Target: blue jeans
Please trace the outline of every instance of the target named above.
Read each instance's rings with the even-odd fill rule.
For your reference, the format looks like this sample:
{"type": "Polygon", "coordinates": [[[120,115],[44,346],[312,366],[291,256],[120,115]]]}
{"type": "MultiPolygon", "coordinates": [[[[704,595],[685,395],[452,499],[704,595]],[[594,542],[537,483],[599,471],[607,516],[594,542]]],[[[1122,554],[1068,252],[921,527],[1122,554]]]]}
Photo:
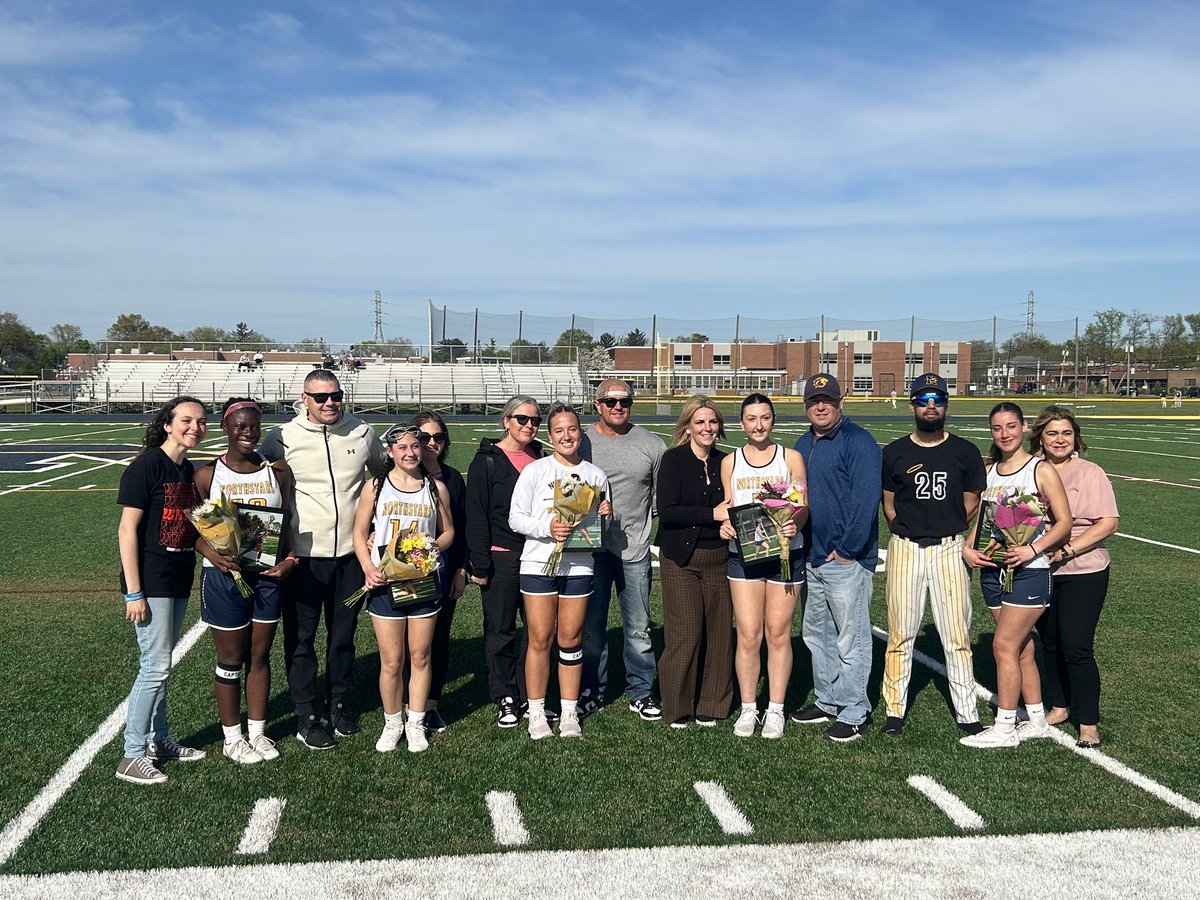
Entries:
{"type": "Polygon", "coordinates": [[[650,635],[650,614],[651,562],[649,552],[640,560],[625,563],[615,554],[605,551],[594,553],[593,592],[588,602],[583,635],[584,666],[582,676],[582,688],[596,694],[605,692],[607,685],[608,644],[607,633],[608,613],[612,590],[615,585],[620,603],[624,641],[623,656],[626,674],[626,693],[631,700],[644,698],[652,691],[656,669],[650,635]]]}
{"type": "Polygon", "coordinates": [[[150,597],[146,601],[150,609],[148,618],[134,627],[140,652],[139,669],[128,699],[127,720],[124,736],[124,756],[133,758],[146,756],[148,741],[162,741],[169,733],[167,714],[167,681],[172,665],[172,650],[179,639],[188,603],[188,598],[150,597]]]}
{"type": "Polygon", "coordinates": [[[872,642],[869,609],[873,583],[871,572],[857,563],[826,562],[818,567],[807,565],[808,595],[803,614],[803,639],[812,656],[813,680],[817,705],[846,724],[857,725],[865,721],[870,711],[866,690],[872,662],[872,642]]]}

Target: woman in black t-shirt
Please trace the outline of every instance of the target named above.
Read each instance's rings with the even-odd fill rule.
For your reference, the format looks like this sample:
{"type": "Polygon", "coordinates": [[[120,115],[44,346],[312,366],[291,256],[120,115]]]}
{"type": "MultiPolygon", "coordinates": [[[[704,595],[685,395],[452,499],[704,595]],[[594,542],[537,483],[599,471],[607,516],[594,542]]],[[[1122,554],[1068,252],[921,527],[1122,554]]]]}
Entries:
{"type": "Polygon", "coordinates": [[[141,785],[164,783],[168,777],[153,764],[165,760],[194,761],[204,758],[205,752],[181,745],[170,735],[167,718],[167,679],[171,671],[171,653],[179,637],[194,577],[196,532],[186,513],[200,503],[193,481],[193,465],[185,457],[204,439],[207,419],[202,402],[183,395],[167,402],[147,428],[141,453],[133,459],[122,476],[117,499],[122,508],[118,533],[126,618],[135,624],[140,655],[139,670],[129,697],[123,756],[115,773],[118,779],[141,785]]]}

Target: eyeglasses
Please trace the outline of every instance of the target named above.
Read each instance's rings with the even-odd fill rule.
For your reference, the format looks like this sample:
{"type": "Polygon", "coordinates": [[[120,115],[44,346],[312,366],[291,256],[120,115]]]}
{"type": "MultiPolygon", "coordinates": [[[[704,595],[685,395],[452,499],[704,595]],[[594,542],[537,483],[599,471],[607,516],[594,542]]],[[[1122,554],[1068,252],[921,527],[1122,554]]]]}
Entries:
{"type": "Polygon", "coordinates": [[[515,420],[521,428],[531,424],[536,428],[540,425],[542,420],[540,416],[531,416],[523,414],[517,414],[509,417],[510,419],[515,420]]]}
{"type": "Polygon", "coordinates": [[[419,441],[423,444],[427,444],[435,441],[443,444],[447,442],[449,437],[448,433],[443,431],[432,433],[417,431],[416,435],[419,441]]]}
{"type": "Polygon", "coordinates": [[[937,408],[941,408],[946,407],[948,403],[948,397],[939,393],[928,393],[915,396],[911,402],[921,407],[926,407],[931,400],[937,408]]]}
{"type": "Polygon", "coordinates": [[[617,398],[607,397],[597,401],[610,410],[618,406],[624,409],[628,409],[632,407],[633,401],[631,398],[617,398]]]}
{"type": "Polygon", "coordinates": [[[323,405],[327,400],[331,400],[336,403],[342,403],[344,399],[344,391],[339,389],[332,392],[306,392],[306,395],[319,405],[323,405]]]}

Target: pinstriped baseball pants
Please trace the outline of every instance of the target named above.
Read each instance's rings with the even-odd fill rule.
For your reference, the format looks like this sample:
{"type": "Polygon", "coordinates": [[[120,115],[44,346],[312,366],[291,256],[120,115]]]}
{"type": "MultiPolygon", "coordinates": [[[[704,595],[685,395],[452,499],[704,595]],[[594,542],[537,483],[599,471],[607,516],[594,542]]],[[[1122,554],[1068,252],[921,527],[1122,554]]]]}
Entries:
{"type": "Polygon", "coordinates": [[[883,693],[888,716],[903,717],[906,713],[913,658],[913,645],[924,615],[925,597],[928,592],[935,625],[942,643],[951,697],[958,723],[979,721],[975,694],[970,629],[972,614],[969,571],[961,558],[963,539],[958,535],[942,539],[942,543],[923,548],[914,541],[894,536],[887,548],[886,571],[886,592],[889,634],[884,666],[883,693]]]}

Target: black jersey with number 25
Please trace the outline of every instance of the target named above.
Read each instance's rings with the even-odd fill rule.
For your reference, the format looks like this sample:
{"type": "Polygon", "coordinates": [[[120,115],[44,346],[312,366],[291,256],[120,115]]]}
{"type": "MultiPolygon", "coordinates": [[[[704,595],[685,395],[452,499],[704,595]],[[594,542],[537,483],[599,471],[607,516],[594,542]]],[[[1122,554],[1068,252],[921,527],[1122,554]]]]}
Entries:
{"type": "Polygon", "coordinates": [[[910,538],[941,538],[966,531],[967,520],[963,499],[964,492],[981,492],[986,484],[986,474],[980,451],[968,441],[951,434],[940,445],[922,448],[907,435],[892,442],[883,451],[883,491],[894,493],[895,520],[890,529],[894,534],[910,538]]]}

